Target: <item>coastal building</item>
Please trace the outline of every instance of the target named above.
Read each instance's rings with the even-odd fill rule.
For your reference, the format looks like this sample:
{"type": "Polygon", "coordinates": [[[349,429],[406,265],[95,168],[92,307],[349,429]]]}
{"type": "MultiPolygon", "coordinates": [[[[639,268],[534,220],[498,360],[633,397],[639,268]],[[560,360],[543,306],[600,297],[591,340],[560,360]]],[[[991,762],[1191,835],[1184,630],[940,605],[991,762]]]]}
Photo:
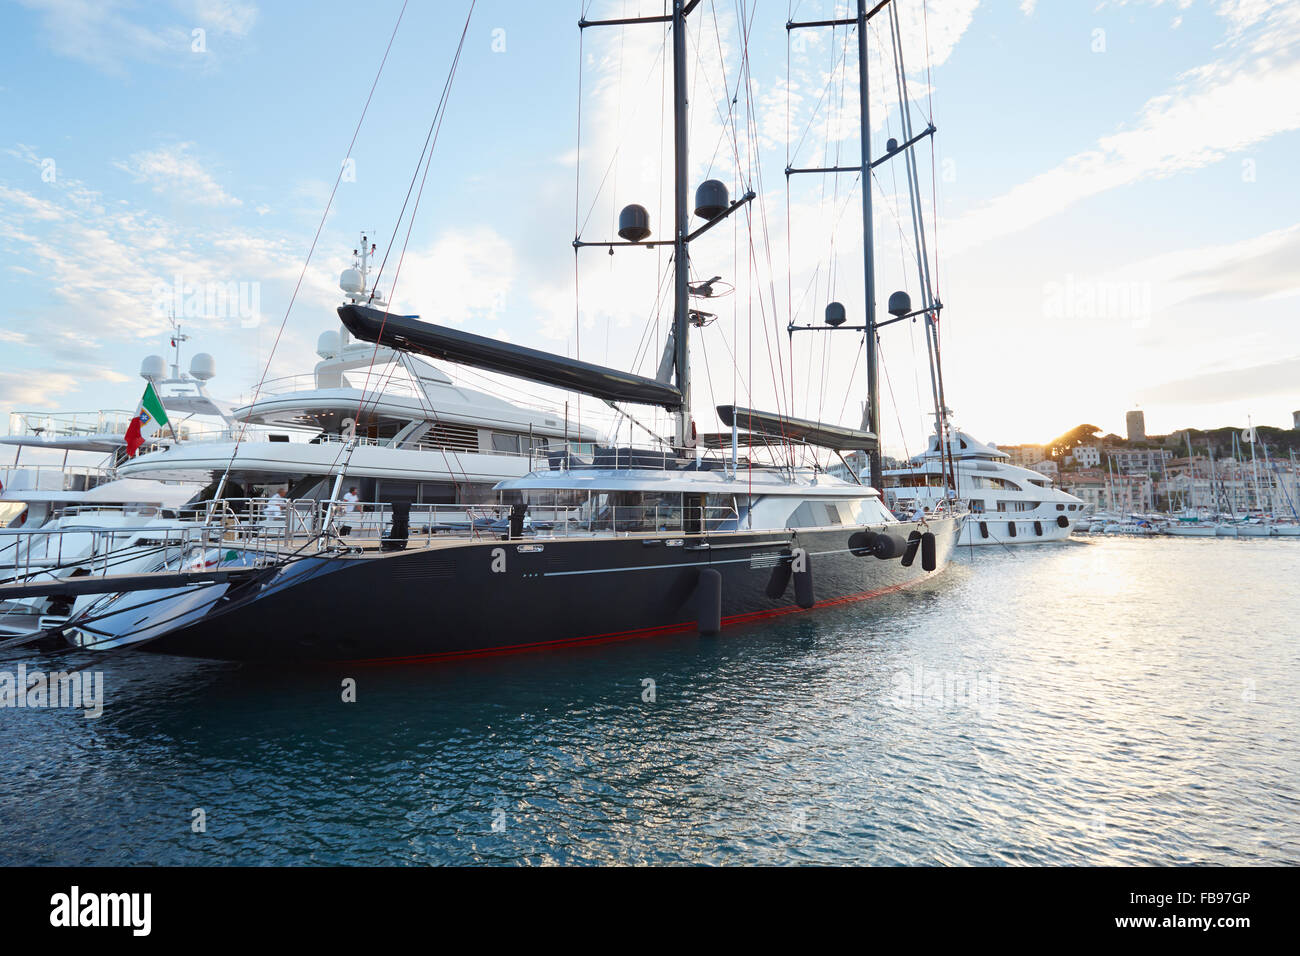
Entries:
{"type": "Polygon", "coordinates": [[[1048,457],[1049,448],[1045,445],[1035,444],[1025,444],[1021,445],[997,446],[998,450],[1005,453],[1008,457],[1011,464],[1016,466],[1033,470],[1038,470],[1034,466],[1048,457]]]}
{"type": "Polygon", "coordinates": [[[1100,469],[1061,474],[1062,489],[1082,500],[1094,510],[1104,510],[1117,513],[1138,512],[1150,510],[1154,486],[1149,478],[1139,475],[1110,474],[1100,469]]]}
{"type": "Polygon", "coordinates": [[[1067,458],[1068,461],[1084,468],[1091,468],[1098,467],[1101,462],[1101,453],[1099,447],[1092,445],[1080,445],[1075,447],[1067,458]]]}
{"type": "Polygon", "coordinates": [[[1126,417],[1127,437],[1130,442],[1146,440],[1144,413],[1139,410],[1126,412],[1126,417]]]}
{"type": "Polygon", "coordinates": [[[1115,469],[1125,474],[1148,474],[1160,472],[1168,459],[1172,458],[1172,452],[1166,449],[1130,449],[1116,448],[1108,451],[1108,457],[1112,462],[1115,469]]]}
{"type": "Polygon", "coordinates": [[[1062,480],[1062,488],[1084,501],[1089,511],[1094,511],[1105,508],[1106,476],[1104,472],[1093,470],[1070,473],[1062,480]]]}

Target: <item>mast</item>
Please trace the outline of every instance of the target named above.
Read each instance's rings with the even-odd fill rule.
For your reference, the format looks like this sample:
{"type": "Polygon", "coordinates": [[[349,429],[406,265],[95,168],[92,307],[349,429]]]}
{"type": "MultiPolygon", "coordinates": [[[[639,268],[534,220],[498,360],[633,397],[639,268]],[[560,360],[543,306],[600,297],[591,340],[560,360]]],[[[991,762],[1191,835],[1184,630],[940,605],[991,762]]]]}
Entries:
{"type": "Polygon", "coordinates": [[[1271,462],[1266,442],[1262,442],[1265,459],[1265,463],[1264,474],[1268,491],[1268,506],[1266,510],[1266,517],[1273,518],[1276,510],[1276,496],[1274,476],[1271,466],[1271,462]]]}
{"type": "Polygon", "coordinates": [[[1255,448],[1256,438],[1252,417],[1248,416],[1248,434],[1251,452],[1252,474],[1252,484],[1256,509],[1263,510],[1259,483],[1256,452],[1255,448]]]}
{"type": "MultiPolygon", "coordinates": [[[[861,171],[862,193],[865,308],[865,341],[868,387],[868,431],[878,437],[880,433],[878,370],[877,366],[876,319],[871,176],[869,90],[867,39],[867,10],[865,0],[857,0],[857,31],[860,111],[861,171]]],[[[867,450],[870,474],[870,485],[878,490],[884,486],[878,441],[876,446],[867,450]]],[[[941,429],[940,438],[942,444],[943,434],[941,429]]]]}
{"type": "Polygon", "coordinates": [[[1209,458],[1209,474],[1210,490],[1212,505],[1216,519],[1220,510],[1220,506],[1221,500],[1220,491],[1216,486],[1216,473],[1213,446],[1212,444],[1207,444],[1207,451],[1209,458]]]}
{"type": "MultiPolygon", "coordinates": [[[[674,179],[674,219],[671,239],[652,240],[648,213],[644,207],[633,203],[623,208],[619,216],[618,240],[587,241],[576,235],[573,244],[575,251],[598,246],[612,253],[615,248],[673,246],[674,285],[674,311],[671,352],[675,390],[681,400],[672,404],[675,418],[674,447],[680,451],[695,445],[695,430],[691,409],[689,354],[689,334],[691,323],[690,299],[693,293],[690,281],[689,244],[706,231],[723,222],[758,195],[750,188],[739,198],[731,202],[724,184],[716,180],[705,181],[697,192],[694,213],[707,221],[692,231],[688,184],[688,89],[686,20],[699,4],[699,0],[672,0],[671,14],[591,20],[579,19],[579,29],[637,24],[667,24],[672,32],[674,179]]],[[[662,373],[666,378],[667,347],[662,373]]]]}
{"type": "Polygon", "coordinates": [[[693,444],[690,385],[689,348],[690,310],[688,235],[689,231],[688,188],[688,116],[685,21],[687,0],[673,0],[672,25],[674,120],[674,170],[675,192],[674,251],[675,309],[674,319],[675,381],[683,401],[676,414],[676,448],[683,449],[693,444]]]}
{"type": "MultiPolygon", "coordinates": [[[[796,325],[791,318],[787,331],[859,331],[865,334],[868,397],[865,428],[878,438],[880,431],[880,403],[877,338],[879,330],[894,323],[921,316],[926,316],[927,344],[941,461],[945,475],[951,471],[954,491],[958,480],[947,435],[947,416],[933,319],[943,306],[932,296],[923,227],[919,219],[919,187],[911,148],[936,131],[933,121],[922,131],[913,134],[906,95],[900,95],[900,112],[904,125],[904,141],[890,140],[884,154],[873,160],[871,154],[867,27],[869,19],[887,8],[891,0],[877,0],[869,7],[866,0],[856,0],[856,15],[828,20],[788,21],[787,30],[816,27],[854,27],[857,33],[860,128],[860,165],[849,166],[799,168],[787,165],[786,174],[854,173],[861,176],[865,317],[863,326],[844,325],[844,308],[838,303],[828,304],[826,326],[796,325]],[[889,319],[877,320],[871,170],[877,165],[906,156],[909,197],[918,257],[918,279],[921,283],[922,307],[914,311],[907,292],[893,292],[888,301],[889,319]]],[[[880,489],[884,485],[878,439],[874,447],[867,450],[871,486],[880,489]]],[[[895,46],[895,66],[902,92],[905,80],[900,48],[902,35],[895,20],[890,33],[895,46]]]]}

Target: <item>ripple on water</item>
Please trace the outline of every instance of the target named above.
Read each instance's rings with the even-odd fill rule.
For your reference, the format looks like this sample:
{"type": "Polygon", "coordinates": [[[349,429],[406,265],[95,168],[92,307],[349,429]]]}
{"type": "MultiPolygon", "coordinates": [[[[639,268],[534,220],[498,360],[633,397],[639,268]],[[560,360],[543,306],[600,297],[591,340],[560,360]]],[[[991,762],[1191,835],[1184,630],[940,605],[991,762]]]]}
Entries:
{"type": "Polygon", "coordinates": [[[431,668],[293,673],[139,655],[105,661],[108,710],[97,722],[69,712],[0,710],[0,863],[334,864],[545,863],[1206,864],[1300,862],[1300,766],[1294,688],[1300,680],[1295,630],[1300,546],[1292,542],[1103,541],[962,554],[941,580],[869,603],[729,630],[716,639],[680,636],[431,668]],[[340,703],[339,681],[358,679],[358,703],[340,703]],[[207,833],[190,832],[195,808],[206,812],[207,833]],[[644,677],[655,680],[655,701],[642,700],[644,677]]]}

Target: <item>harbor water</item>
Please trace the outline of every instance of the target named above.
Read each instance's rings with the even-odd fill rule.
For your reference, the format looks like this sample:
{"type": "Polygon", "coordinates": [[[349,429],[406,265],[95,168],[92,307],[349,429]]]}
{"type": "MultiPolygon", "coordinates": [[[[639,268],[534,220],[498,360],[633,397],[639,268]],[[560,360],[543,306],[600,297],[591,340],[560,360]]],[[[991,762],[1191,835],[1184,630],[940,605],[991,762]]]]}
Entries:
{"type": "MultiPolygon", "coordinates": [[[[327,667],[294,672],[131,653],[103,660],[104,714],[92,720],[76,709],[0,708],[0,864],[382,864],[780,863],[879,864],[1295,864],[1300,862],[1300,640],[1300,541],[1106,538],[1043,546],[965,549],[938,580],[872,601],[730,628],[715,638],[687,634],[406,669],[327,667]],[[347,680],[355,681],[355,702],[345,702],[347,680]]],[[[85,658],[46,652],[21,658],[30,670],[76,667],[85,658]]]]}

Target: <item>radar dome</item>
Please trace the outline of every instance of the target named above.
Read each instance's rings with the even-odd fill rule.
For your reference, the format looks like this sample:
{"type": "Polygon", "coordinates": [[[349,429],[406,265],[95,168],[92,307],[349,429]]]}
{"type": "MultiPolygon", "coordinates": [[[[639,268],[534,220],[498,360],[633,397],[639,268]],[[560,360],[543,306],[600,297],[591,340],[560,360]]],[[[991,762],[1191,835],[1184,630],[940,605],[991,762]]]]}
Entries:
{"type": "Polygon", "coordinates": [[[140,372],[141,377],[147,380],[160,380],[164,378],[166,374],[166,363],[164,358],[159,355],[149,355],[142,362],[140,372]]]}
{"type": "Polygon", "coordinates": [[[323,359],[333,359],[341,349],[341,341],[339,332],[328,330],[319,335],[316,352],[323,359]]]}
{"type": "Polygon", "coordinates": [[[887,308],[890,314],[901,318],[911,313],[912,309],[910,297],[905,291],[896,291],[890,295],[887,308]]]}
{"type": "Polygon", "coordinates": [[[365,291],[365,280],[360,270],[353,268],[347,268],[342,272],[339,283],[342,290],[349,295],[362,295],[365,291]]]}
{"type": "Polygon", "coordinates": [[[695,216],[711,221],[729,209],[729,197],[726,185],[719,180],[711,179],[702,183],[697,189],[695,199],[695,216]]]}
{"type": "Polygon", "coordinates": [[[623,208],[620,213],[618,235],[626,241],[636,243],[643,241],[651,235],[649,215],[646,209],[638,204],[632,204],[623,208]]]}
{"type": "Polygon", "coordinates": [[[211,380],[216,374],[214,358],[208,353],[196,353],[191,359],[190,373],[193,378],[203,382],[211,380]]]}

